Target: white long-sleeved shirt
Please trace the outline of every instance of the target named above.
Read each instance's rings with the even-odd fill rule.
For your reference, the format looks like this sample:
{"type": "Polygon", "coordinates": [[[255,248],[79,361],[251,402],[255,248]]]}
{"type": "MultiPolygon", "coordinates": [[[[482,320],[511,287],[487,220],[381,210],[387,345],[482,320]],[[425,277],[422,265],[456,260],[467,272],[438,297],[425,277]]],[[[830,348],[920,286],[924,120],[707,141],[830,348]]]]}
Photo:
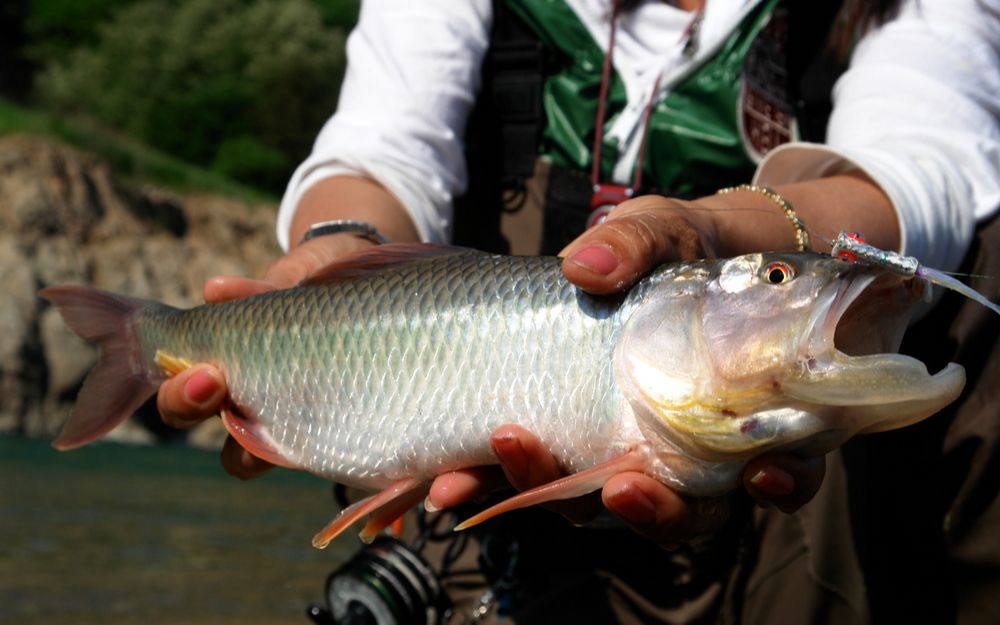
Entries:
{"type": "MultiPolygon", "coordinates": [[[[771,185],[811,179],[860,168],[881,186],[896,207],[904,251],[930,266],[951,270],[961,261],[976,224],[1000,208],[1000,0],[903,0],[899,14],[889,23],[866,34],[852,56],[850,66],[835,86],[826,145],[791,142],[771,151],[758,165],[755,182],[771,185]]],[[[446,242],[450,237],[452,198],[466,189],[462,135],[479,86],[479,68],[487,45],[492,16],[490,0],[367,0],[348,42],[348,66],[337,111],[319,134],[312,154],[295,172],[282,201],[277,226],[278,241],[288,249],[288,231],[297,202],[311,185],[330,175],[349,174],[373,178],[394,194],[408,211],[424,241],[446,242]]],[[[626,87],[628,106],[604,132],[633,146],[642,110],[660,73],[662,96],[711,55],[759,0],[710,0],[706,5],[697,54],[689,59],[681,53],[682,35],[692,16],[660,1],[645,2],[618,24],[614,64],[626,87]]],[[[608,39],[608,0],[566,0],[601,47],[608,39]]],[[[636,149],[624,149],[614,175],[625,181],[634,166],[636,149]]]]}

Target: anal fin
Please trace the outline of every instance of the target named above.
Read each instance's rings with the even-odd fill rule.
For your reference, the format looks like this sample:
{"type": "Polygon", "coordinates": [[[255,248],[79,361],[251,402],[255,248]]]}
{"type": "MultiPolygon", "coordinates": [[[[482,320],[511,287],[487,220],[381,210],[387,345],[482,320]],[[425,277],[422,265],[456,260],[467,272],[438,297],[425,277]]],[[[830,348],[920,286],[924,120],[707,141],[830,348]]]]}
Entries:
{"type": "Polygon", "coordinates": [[[600,489],[613,476],[619,473],[629,471],[641,471],[647,468],[649,460],[644,450],[632,450],[608,461],[585,470],[520,493],[493,506],[477,514],[456,526],[455,531],[467,529],[501,514],[518,509],[551,501],[568,499],[584,495],[600,489]]]}
{"type": "Polygon", "coordinates": [[[357,502],[344,509],[325,527],[312,538],[313,546],[322,550],[334,539],[359,520],[367,515],[372,515],[371,519],[366,525],[361,534],[362,540],[369,542],[383,529],[389,525],[409,508],[421,500],[429,490],[429,484],[416,478],[405,478],[395,482],[380,492],[357,502]]]}
{"type": "Polygon", "coordinates": [[[260,425],[256,422],[246,418],[234,406],[228,406],[222,409],[222,421],[229,434],[245,449],[253,455],[274,465],[292,469],[300,468],[283,456],[276,448],[267,435],[263,434],[259,431],[260,425]]]}

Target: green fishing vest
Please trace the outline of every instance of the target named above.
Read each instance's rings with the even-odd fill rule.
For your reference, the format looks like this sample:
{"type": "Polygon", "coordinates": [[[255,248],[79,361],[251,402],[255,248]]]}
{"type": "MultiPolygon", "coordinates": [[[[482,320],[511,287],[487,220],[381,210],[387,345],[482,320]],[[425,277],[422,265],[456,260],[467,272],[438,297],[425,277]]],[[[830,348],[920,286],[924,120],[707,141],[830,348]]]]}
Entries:
{"type": "MultiPolygon", "coordinates": [[[[736,181],[746,181],[753,175],[754,164],[741,138],[738,106],[740,101],[741,75],[750,48],[778,4],[778,0],[766,0],[746,16],[741,25],[712,56],[679,84],[671,86],[666,97],[655,104],[651,114],[643,174],[653,187],[684,195],[706,193],[736,181]]],[[[554,69],[545,79],[543,89],[544,126],[539,151],[554,163],[587,172],[591,164],[594,131],[604,52],[569,6],[561,1],[508,0],[508,5],[538,37],[550,54],[546,64],[554,69]]],[[[606,107],[605,128],[611,126],[626,105],[625,87],[616,71],[612,76],[606,107]]],[[[612,168],[619,158],[621,146],[606,139],[602,147],[602,180],[610,181],[612,168]]]]}
{"type": "MultiPolygon", "coordinates": [[[[553,171],[546,200],[543,253],[553,253],[583,230],[589,210],[589,176],[604,55],[604,50],[564,0],[494,0],[494,28],[483,68],[483,86],[465,136],[470,192],[456,200],[453,241],[457,243],[503,253],[507,248],[498,228],[500,212],[516,210],[516,200],[537,156],[545,156],[553,165],[553,171]]],[[[686,198],[709,194],[721,187],[749,181],[755,171],[755,159],[778,143],[793,139],[795,123],[813,117],[811,140],[821,140],[829,107],[830,80],[823,80],[809,107],[800,107],[799,93],[772,93],[795,85],[819,51],[840,1],[820,0],[800,10],[776,0],[763,0],[716,50],[681,81],[667,86],[667,95],[652,107],[643,162],[643,188],[638,191],[686,198]],[[784,130],[767,121],[767,115],[785,121],[784,130]],[[755,97],[753,85],[765,86],[761,95],[779,97],[755,97]],[[767,74],[778,66],[781,76],[767,74]]],[[[605,109],[605,128],[611,127],[627,103],[624,85],[617,73],[612,74],[605,109]]],[[[612,182],[611,173],[623,147],[606,138],[602,145],[601,182],[612,182]]]]}

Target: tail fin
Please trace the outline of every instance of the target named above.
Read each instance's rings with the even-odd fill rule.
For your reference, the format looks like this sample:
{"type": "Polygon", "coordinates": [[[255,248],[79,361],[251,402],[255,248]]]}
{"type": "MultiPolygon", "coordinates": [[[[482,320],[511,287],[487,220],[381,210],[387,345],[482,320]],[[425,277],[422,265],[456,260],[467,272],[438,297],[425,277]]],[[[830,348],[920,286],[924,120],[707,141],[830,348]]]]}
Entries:
{"type": "Polygon", "coordinates": [[[100,354],[97,364],[88,375],[78,396],[74,410],[54,444],[57,449],[64,450],[75,448],[101,437],[130,416],[150,397],[156,392],[158,385],[145,373],[139,347],[132,330],[132,318],[137,311],[154,303],[81,286],[58,286],[43,289],[38,293],[58,308],[68,326],[83,338],[99,346],[100,354]]]}

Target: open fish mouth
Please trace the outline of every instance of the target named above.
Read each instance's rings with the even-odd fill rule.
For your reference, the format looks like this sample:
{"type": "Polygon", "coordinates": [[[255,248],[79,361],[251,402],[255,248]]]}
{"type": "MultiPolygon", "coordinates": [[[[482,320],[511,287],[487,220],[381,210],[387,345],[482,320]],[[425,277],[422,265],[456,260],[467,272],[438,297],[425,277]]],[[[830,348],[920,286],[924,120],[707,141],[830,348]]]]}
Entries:
{"type": "Polygon", "coordinates": [[[788,395],[803,401],[830,406],[857,407],[873,425],[864,429],[869,432],[902,427],[933,414],[957,398],[965,384],[964,368],[952,362],[933,376],[921,361],[897,352],[912,312],[928,286],[921,278],[905,278],[881,272],[859,270],[849,273],[844,280],[825,287],[801,349],[801,367],[798,375],[784,382],[783,389],[788,395]],[[885,418],[879,419],[874,410],[885,418]]]}

